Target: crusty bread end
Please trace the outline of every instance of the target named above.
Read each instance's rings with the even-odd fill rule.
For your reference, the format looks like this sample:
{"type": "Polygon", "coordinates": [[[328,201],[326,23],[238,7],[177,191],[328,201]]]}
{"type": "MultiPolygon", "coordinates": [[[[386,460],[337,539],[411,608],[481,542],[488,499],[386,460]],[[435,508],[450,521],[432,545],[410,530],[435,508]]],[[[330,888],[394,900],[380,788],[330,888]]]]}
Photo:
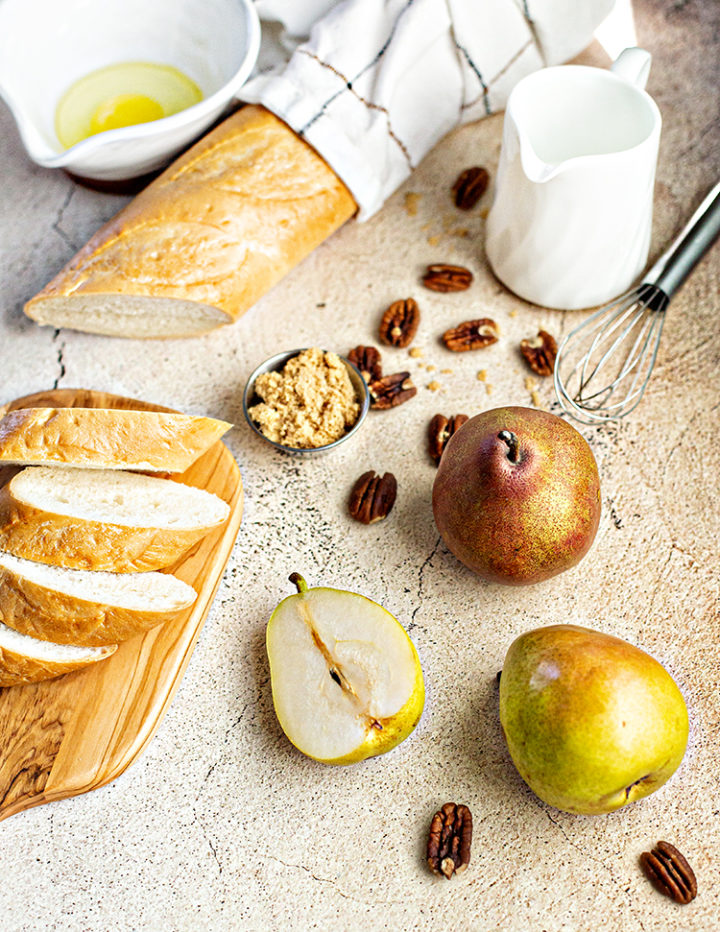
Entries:
{"type": "Polygon", "coordinates": [[[192,147],[92,237],[48,285],[25,305],[25,313],[40,324],[116,336],[158,338],[194,336],[237,319],[279,280],[356,212],[356,205],[349,191],[321,157],[283,122],[262,107],[251,105],[240,109],[192,147]]]}
{"type": "Polygon", "coordinates": [[[59,408],[28,408],[9,411],[0,420],[0,462],[28,465],[47,465],[168,472],[183,472],[229,430],[232,425],[218,419],[174,413],[117,409],[63,407],[59,408]]]}

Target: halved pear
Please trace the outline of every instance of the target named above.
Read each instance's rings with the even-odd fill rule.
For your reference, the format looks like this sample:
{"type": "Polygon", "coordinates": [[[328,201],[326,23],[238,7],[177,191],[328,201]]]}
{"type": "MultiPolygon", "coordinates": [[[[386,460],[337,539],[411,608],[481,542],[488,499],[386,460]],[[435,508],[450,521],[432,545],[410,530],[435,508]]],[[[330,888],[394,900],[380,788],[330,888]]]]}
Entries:
{"type": "Polygon", "coordinates": [[[424,682],[418,655],[408,635],[395,617],[380,605],[356,593],[329,588],[309,588],[302,577],[294,573],[289,577],[299,591],[278,604],[268,623],[266,641],[270,667],[274,707],[283,731],[292,743],[305,755],[327,764],[349,764],[387,752],[407,738],[421,718],[425,697],[424,682]]]}

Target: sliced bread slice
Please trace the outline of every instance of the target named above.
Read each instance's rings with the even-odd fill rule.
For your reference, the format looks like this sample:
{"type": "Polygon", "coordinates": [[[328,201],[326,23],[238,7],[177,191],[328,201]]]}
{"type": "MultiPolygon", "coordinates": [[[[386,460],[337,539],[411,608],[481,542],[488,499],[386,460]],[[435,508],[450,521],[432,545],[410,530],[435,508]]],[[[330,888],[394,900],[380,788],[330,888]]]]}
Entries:
{"type": "Polygon", "coordinates": [[[155,570],[170,565],[211,530],[223,524],[229,515],[229,506],[221,499],[209,492],[166,479],[114,470],[48,467],[26,467],[0,490],[0,550],[36,562],[76,569],[99,570],[120,573],[155,570]]]}
{"type": "Polygon", "coordinates": [[[110,645],[99,647],[81,647],[58,644],[24,635],[0,623],[0,687],[5,687],[35,682],[56,677],[104,659],[115,653],[118,645],[110,645]]]}
{"type": "Polygon", "coordinates": [[[7,412],[0,420],[0,462],[28,465],[50,465],[169,472],[183,472],[233,426],[227,422],[206,417],[164,412],[115,409],[66,407],[62,408],[25,408],[7,412]]]}
{"type": "Polygon", "coordinates": [[[193,588],[170,574],[152,572],[120,574],[61,568],[28,561],[0,551],[0,621],[23,634],[58,643],[82,646],[96,646],[121,642],[172,618],[195,602],[196,594],[193,588]]]}

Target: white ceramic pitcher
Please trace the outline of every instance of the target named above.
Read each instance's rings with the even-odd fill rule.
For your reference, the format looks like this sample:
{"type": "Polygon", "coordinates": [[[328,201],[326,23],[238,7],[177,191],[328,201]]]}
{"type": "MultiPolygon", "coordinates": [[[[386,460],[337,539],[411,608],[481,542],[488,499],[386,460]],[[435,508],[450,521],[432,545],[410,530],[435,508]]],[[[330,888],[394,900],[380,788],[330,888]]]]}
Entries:
{"type": "Polygon", "coordinates": [[[487,222],[486,252],[494,273],[509,289],[530,302],[553,308],[576,309],[600,304],[625,291],[638,277],[646,263],[650,243],[654,178],[662,118],[652,98],[643,90],[650,68],[651,55],[640,48],[626,49],[609,70],[569,65],[547,68],[524,77],[513,90],[507,104],[495,197],[487,222]]]}

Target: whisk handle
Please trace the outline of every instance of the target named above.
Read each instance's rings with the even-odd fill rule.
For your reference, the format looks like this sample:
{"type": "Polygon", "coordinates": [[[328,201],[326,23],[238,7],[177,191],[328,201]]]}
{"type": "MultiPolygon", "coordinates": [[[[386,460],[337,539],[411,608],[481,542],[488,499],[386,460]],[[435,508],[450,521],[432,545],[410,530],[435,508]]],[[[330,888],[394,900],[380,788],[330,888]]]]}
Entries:
{"type": "Polygon", "coordinates": [[[678,236],[644,277],[643,282],[654,284],[664,292],[668,299],[673,295],[702,257],[720,235],[720,181],[710,191],[678,236]]]}

